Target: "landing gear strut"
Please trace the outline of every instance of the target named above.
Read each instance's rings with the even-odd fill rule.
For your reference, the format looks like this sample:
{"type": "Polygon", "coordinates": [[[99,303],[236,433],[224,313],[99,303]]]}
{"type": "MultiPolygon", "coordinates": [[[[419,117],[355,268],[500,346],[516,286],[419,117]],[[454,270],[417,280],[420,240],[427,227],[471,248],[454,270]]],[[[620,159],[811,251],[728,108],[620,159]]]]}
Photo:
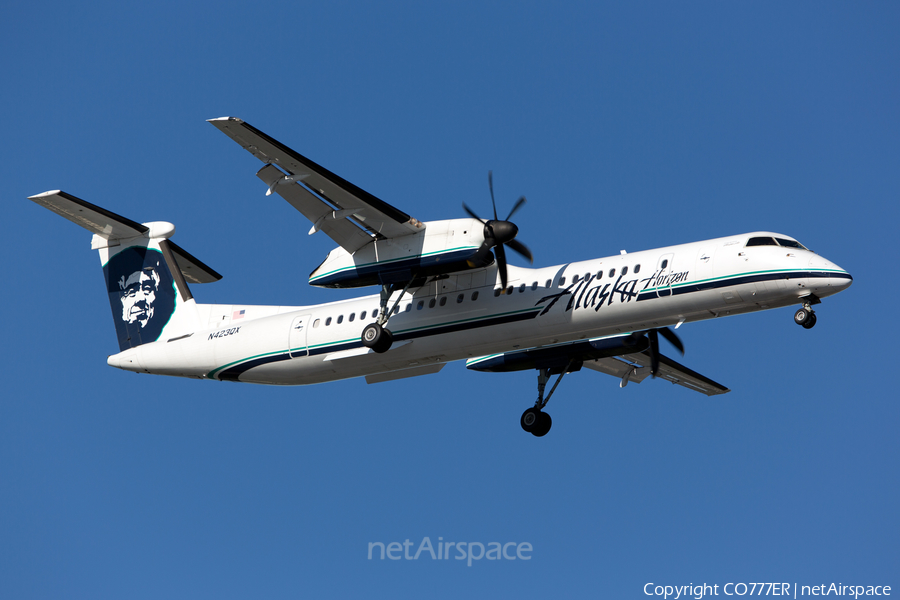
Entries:
{"type": "Polygon", "coordinates": [[[815,312],[811,308],[811,302],[807,300],[804,302],[803,307],[796,312],[794,316],[794,322],[806,329],[810,329],[815,326],[817,320],[815,312]]]}
{"type": "Polygon", "coordinates": [[[396,310],[401,299],[415,279],[414,277],[405,285],[392,306],[388,310],[387,305],[394,292],[401,288],[396,284],[383,284],[380,295],[380,307],[378,316],[375,323],[368,324],[362,332],[361,339],[363,345],[378,353],[384,353],[391,347],[393,339],[392,333],[385,327],[390,317],[396,310]]]}
{"type": "Polygon", "coordinates": [[[573,358],[561,372],[546,398],[544,398],[545,387],[550,377],[550,368],[540,368],[538,375],[538,397],[535,405],[524,412],[520,419],[520,426],[526,431],[537,437],[542,437],[548,433],[552,425],[552,420],[549,414],[545,413],[543,409],[566,373],[568,373],[577,360],[573,358]]]}

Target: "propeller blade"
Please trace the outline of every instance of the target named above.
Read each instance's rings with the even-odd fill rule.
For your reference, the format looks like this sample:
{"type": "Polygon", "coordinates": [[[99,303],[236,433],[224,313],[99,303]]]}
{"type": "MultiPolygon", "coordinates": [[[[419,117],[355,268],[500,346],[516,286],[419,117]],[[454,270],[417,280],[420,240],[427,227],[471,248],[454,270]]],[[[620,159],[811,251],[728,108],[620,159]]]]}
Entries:
{"type": "Polygon", "coordinates": [[[462,207],[466,212],[468,214],[473,218],[477,219],[478,220],[482,223],[487,223],[482,219],[472,210],[464,203],[462,203],[462,207]]]}
{"type": "Polygon", "coordinates": [[[669,327],[664,327],[659,329],[659,333],[677,349],[679,350],[682,355],[684,355],[684,346],[680,339],[669,327]]]}
{"type": "Polygon", "coordinates": [[[505,289],[507,284],[507,268],[505,252],[503,244],[499,244],[494,248],[500,276],[502,288],[505,289]]]}
{"type": "Polygon", "coordinates": [[[513,215],[520,207],[526,203],[526,198],[522,195],[517,201],[507,217],[506,220],[509,220],[513,215]]]}
{"type": "Polygon", "coordinates": [[[497,264],[501,283],[504,290],[507,285],[507,259],[504,245],[508,245],[511,249],[533,263],[533,256],[530,250],[522,243],[514,239],[519,231],[516,225],[509,220],[526,202],[526,198],[522,195],[515,203],[506,220],[498,220],[496,202],[493,187],[493,175],[490,169],[488,175],[489,190],[492,203],[493,219],[485,221],[463,202],[462,207],[469,216],[481,222],[484,226],[484,241],[481,247],[467,262],[473,267],[477,265],[490,264],[487,259],[492,258],[497,264]],[[495,250],[494,254],[489,253],[491,249],[495,250]]]}
{"type": "Polygon", "coordinates": [[[509,248],[513,250],[533,263],[533,257],[529,249],[525,245],[520,242],[516,240],[512,240],[506,244],[509,248]]]}
{"type": "Polygon", "coordinates": [[[499,220],[497,215],[496,206],[493,189],[492,178],[492,172],[493,171],[489,170],[489,186],[492,203],[493,208],[494,220],[499,220]]]}
{"type": "Polygon", "coordinates": [[[468,265],[473,268],[489,266],[495,262],[495,257],[491,252],[492,244],[485,242],[467,261],[468,265]]]}
{"type": "Polygon", "coordinates": [[[651,361],[651,376],[656,377],[659,367],[659,348],[658,333],[656,329],[650,329],[647,333],[650,344],[649,349],[651,361]]]}

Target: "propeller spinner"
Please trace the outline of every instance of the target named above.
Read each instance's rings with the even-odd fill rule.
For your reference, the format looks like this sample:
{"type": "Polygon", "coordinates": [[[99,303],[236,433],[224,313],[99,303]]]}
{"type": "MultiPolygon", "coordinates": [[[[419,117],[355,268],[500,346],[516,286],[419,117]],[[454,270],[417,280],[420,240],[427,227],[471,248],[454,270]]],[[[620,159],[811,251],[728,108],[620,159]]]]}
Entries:
{"type": "Polygon", "coordinates": [[[518,232],[517,226],[509,220],[526,201],[524,195],[518,199],[505,220],[499,220],[493,191],[492,176],[492,171],[489,171],[489,186],[494,216],[492,220],[485,221],[480,217],[463,202],[462,207],[471,216],[484,224],[484,241],[482,245],[470,261],[472,265],[483,264],[485,259],[492,249],[494,249],[502,286],[505,290],[507,282],[507,264],[505,250],[505,245],[533,263],[533,257],[529,249],[523,244],[515,239],[518,232]]]}

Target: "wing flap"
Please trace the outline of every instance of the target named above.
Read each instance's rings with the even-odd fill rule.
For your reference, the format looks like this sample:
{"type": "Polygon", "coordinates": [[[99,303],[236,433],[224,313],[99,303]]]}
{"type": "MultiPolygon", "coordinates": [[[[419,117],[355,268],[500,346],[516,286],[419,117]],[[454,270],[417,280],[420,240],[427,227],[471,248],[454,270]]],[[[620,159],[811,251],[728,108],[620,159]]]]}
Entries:
{"type": "Polygon", "coordinates": [[[629,382],[639,383],[649,375],[649,368],[645,368],[620,359],[616,357],[611,357],[585,361],[582,366],[590,369],[613,376],[623,381],[627,374],[629,382]]]}
{"type": "Polygon", "coordinates": [[[294,180],[280,184],[270,185],[283,196],[280,188],[302,187],[321,198],[331,206],[331,210],[352,210],[353,212],[342,219],[351,219],[369,231],[388,238],[399,237],[416,233],[424,230],[425,224],[365,191],[291,149],[240,119],[229,117],[210,119],[211,123],[263,162],[275,165],[292,176],[294,180]]]}
{"type": "MultiPolygon", "coordinates": [[[[657,377],[692,390],[711,396],[727,393],[730,389],[688,368],[665,356],[660,355],[660,365],[657,377]]],[[[591,361],[585,361],[583,366],[594,370],[622,378],[630,372],[629,382],[633,381],[639,383],[649,375],[651,361],[649,354],[642,352],[617,357],[603,358],[591,361]]]]}
{"type": "MultiPolygon", "coordinates": [[[[274,188],[277,193],[327,235],[351,254],[360,248],[372,241],[373,237],[347,218],[334,218],[334,209],[300,185],[275,185],[274,188]]],[[[271,187],[283,176],[283,172],[271,164],[267,164],[256,174],[262,181],[271,187]]]]}

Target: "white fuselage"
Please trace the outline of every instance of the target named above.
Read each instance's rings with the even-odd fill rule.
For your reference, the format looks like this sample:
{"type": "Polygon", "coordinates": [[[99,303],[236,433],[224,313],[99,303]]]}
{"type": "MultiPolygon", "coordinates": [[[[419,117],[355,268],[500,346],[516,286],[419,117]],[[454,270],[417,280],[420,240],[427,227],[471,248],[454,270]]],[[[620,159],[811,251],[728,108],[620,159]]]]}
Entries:
{"type": "Polygon", "coordinates": [[[281,385],[302,385],[399,371],[424,372],[427,367],[483,355],[637,331],[803,303],[806,297],[823,298],[845,289],[853,281],[845,270],[808,250],[778,246],[746,246],[748,238],[777,234],[753,233],[536,269],[510,267],[507,291],[500,293],[496,267],[455,274],[405,293],[387,326],[395,340],[390,350],[380,355],[363,346],[359,336],[380,305],[378,295],[306,307],[195,305],[190,307],[209,328],[170,340],[165,334],[158,341],[126,350],[109,358],[109,365],[138,372],[281,385]]]}

